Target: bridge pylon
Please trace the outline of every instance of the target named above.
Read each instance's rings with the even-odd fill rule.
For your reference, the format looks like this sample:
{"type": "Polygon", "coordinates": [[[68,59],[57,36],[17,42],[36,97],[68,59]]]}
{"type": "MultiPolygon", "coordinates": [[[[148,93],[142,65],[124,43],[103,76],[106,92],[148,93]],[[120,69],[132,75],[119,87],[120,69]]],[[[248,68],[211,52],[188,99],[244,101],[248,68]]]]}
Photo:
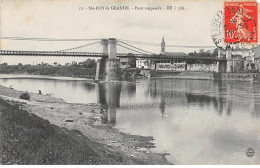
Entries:
{"type": "MultiPolygon", "coordinates": [[[[96,74],[95,79],[96,81],[101,80],[103,80],[105,78],[106,68],[106,58],[102,58],[98,60],[97,61],[96,74]]],[[[102,53],[104,55],[108,55],[108,39],[103,39],[101,40],[102,50],[103,50],[102,53]]]]}
{"type": "MultiPolygon", "coordinates": [[[[227,66],[227,62],[225,61],[219,61],[218,59],[217,64],[217,71],[218,73],[222,73],[226,72],[227,66]]],[[[221,59],[222,58],[224,54],[226,54],[224,50],[218,49],[218,58],[221,59]]]]}
{"type": "Polygon", "coordinates": [[[233,68],[232,61],[233,63],[232,59],[232,57],[231,53],[232,55],[231,49],[227,49],[226,51],[226,55],[227,65],[226,72],[228,73],[232,72],[232,66],[233,68]]]}
{"type": "Polygon", "coordinates": [[[108,55],[108,58],[103,58],[98,60],[97,62],[96,75],[95,80],[99,80],[114,81],[118,80],[120,78],[119,74],[120,62],[118,58],[117,57],[117,40],[114,38],[110,38],[108,39],[102,39],[101,42],[102,47],[103,51],[102,55],[108,55]]]}
{"type": "Polygon", "coordinates": [[[108,59],[106,61],[106,81],[115,81],[119,79],[120,78],[119,74],[120,68],[120,62],[118,58],[117,57],[117,40],[114,38],[109,38],[108,40],[109,50],[108,55],[108,59]]]}

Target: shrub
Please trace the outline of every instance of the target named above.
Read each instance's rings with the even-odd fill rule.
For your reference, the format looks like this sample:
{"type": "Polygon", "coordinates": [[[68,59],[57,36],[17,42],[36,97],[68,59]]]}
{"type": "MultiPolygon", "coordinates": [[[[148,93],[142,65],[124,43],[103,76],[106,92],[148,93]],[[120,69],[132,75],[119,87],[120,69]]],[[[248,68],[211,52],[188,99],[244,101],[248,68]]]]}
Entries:
{"type": "Polygon", "coordinates": [[[30,100],[30,94],[27,92],[25,92],[20,95],[20,99],[29,100],[30,100]]]}

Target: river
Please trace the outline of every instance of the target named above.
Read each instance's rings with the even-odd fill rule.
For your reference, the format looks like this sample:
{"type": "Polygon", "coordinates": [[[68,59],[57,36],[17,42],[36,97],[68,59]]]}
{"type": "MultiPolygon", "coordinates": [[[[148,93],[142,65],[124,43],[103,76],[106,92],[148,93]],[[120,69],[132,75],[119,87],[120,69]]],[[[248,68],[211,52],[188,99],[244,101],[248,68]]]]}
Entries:
{"type": "Polygon", "coordinates": [[[0,79],[0,84],[8,87],[11,86],[16,90],[27,91],[36,93],[41,90],[43,94],[51,94],[55,97],[59,97],[70,103],[97,103],[101,105],[99,124],[105,124],[113,126],[123,132],[139,135],[154,137],[155,148],[151,149],[153,151],[170,153],[166,156],[167,160],[175,164],[260,164],[260,84],[251,82],[239,82],[235,81],[219,82],[204,80],[151,79],[152,80],[143,79],[133,82],[109,83],[91,83],[87,81],[75,80],[28,79],[22,79],[0,79]],[[246,151],[249,147],[255,149],[255,155],[247,158],[246,151]]]}

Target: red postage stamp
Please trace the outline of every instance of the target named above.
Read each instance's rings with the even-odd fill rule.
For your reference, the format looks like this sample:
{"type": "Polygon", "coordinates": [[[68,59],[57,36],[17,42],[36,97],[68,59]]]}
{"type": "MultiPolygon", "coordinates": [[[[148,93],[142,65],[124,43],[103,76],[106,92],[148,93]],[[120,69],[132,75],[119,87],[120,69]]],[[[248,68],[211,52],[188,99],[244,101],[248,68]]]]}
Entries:
{"type": "Polygon", "coordinates": [[[225,43],[232,43],[230,44],[239,43],[245,43],[256,44],[258,41],[258,12],[257,3],[255,2],[224,2],[224,29],[225,43]]]}

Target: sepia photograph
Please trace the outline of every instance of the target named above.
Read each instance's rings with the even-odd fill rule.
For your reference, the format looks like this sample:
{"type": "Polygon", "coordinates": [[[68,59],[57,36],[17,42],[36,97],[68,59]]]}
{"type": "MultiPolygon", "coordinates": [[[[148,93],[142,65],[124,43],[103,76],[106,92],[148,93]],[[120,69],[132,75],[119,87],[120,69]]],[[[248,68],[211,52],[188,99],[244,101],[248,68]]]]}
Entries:
{"type": "Polygon", "coordinates": [[[260,1],[249,0],[83,0],[0,0],[0,165],[260,165],[260,76],[259,9],[260,1]]]}

